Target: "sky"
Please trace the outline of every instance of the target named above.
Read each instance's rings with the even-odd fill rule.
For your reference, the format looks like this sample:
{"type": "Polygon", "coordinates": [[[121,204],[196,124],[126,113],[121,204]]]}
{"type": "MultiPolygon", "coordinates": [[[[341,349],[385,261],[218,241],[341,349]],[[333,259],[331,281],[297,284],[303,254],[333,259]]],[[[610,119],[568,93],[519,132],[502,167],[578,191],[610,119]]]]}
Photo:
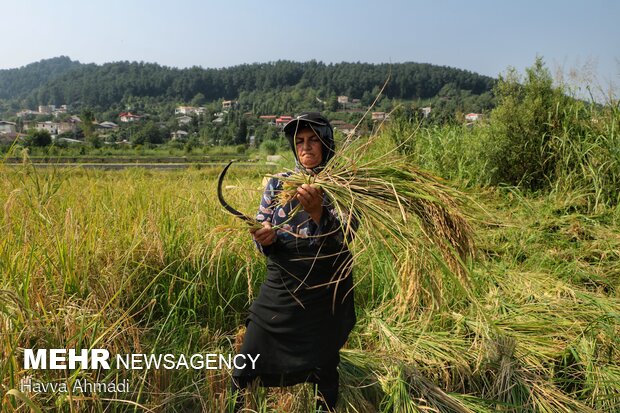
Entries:
{"type": "Polygon", "coordinates": [[[248,63],[273,61],[282,59],[300,61],[393,63],[404,62],[420,62],[455,67],[495,77],[512,66],[522,73],[540,55],[554,74],[560,73],[591,81],[603,89],[620,83],[620,1],[616,0],[472,0],[468,1],[446,0],[315,0],[311,1],[251,0],[187,0],[182,2],[157,0],[2,0],[0,69],[15,68],[43,59],[64,55],[84,63],[103,63],[123,60],[153,62],[167,66],[216,68],[248,63]]]}

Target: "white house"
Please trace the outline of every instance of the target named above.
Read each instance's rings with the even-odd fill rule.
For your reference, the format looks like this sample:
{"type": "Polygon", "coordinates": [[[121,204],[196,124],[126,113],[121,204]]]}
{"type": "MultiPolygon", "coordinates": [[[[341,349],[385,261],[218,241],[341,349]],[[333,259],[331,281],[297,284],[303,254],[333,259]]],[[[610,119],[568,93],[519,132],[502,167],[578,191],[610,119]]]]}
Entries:
{"type": "Polygon", "coordinates": [[[180,114],[185,115],[189,115],[193,114],[197,115],[201,115],[205,113],[205,109],[204,107],[182,106],[178,106],[175,110],[175,115],[179,115],[180,114]]]}
{"type": "Polygon", "coordinates": [[[16,133],[16,124],[12,122],[6,121],[0,121],[0,133],[9,134],[16,133]]]}
{"type": "Polygon", "coordinates": [[[192,122],[192,117],[188,116],[182,116],[177,118],[177,121],[179,125],[186,125],[192,122]]]}
{"type": "Polygon", "coordinates": [[[54,105],[41,105],[39,106],[38,107],[38,113],[41,114],[49,114],[53,113],[56,109],[56,106],[54,105]]]}
{"type": "Polygon", "coordinates": [[[222,102],[222,109],[224,110],[228,110],[233,108],[237,106],[238,102],[235,100],[226,100],[222,102]]]}
{"type": "Polygon", "coordinates": [[[39,130],[44,130],[48,131],[51,135],[57,135],[60,127],[60,123],[56,122],[48,121],[44,121],[46,122],[38,122],[31,124],[30,128],[33,128],[39,130]]]}
{"type": "Polygon", "coordinates": [[[188,136],[188,132],[182,130],[178,130],[174,132],[172,132],[171,136],[171,140],[186,140],[187,136],[188,136]]]}
{"type": "Polygon", "coordinates": [[[350,124],[346,123],[344,123],[339,126],[335,129],[339,130],[346,135],[348,135],[355,134],[357,131],[355,125],[350,124]]]}
{"type": "Polygon", "coordinates": [[[473,122],[475,122],[481,120],[482,116],[482,114],[474,113],[470,113],[466,115],[465,116],[466,121],[473,122]]]}

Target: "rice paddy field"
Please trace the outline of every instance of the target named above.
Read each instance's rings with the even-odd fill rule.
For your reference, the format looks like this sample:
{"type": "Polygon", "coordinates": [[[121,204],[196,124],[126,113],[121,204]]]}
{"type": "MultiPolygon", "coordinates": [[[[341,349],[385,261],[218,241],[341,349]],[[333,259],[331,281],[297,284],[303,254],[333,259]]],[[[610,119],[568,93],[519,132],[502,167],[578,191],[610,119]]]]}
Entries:
{"type": "MultiPolygon", "coordinates": [[[[412,163],[447,179],[445,185],[459,190],[467,200],[475,254],[462,262],[461,276],[435,258],[433,249],[410,249],[404,244],[377,243],[372,228],[361,228],[352,246],[356,254],[354,266],[357,324],[341,354],[339,412],[620,412],[620,209],[617,196],[620,159],[617,108],[597,122],[580,117],[590,127],[556,129],[553,141],[555,158],[553,177],[544,188],[501,185],[493,181],[498,171],[487,152],[493,126],[424,128],[395,125],[384,130],[377,142],[412,163]]],[[[253,244],[245,224],[224,212],[216,199],[217,168],[163,171],[134,168],[118,171],[60,168],[37,169],[26,163],[19,167],[0,165],[0,391],[2,411],[67,412],[228,412],[230,369],[82,369],[36,370],[23,368],[23,348],[108,349],[110,353],[235,354],[248,309],[265,273],[265,261],[253,244]],[[24,380],[71,385],[81,380],[131,383],[127,392],[20,391],[24,380]]],[[[309,384],[280,389],[253,389],[247,403],[248,411],[310,412],[314,395],[309,384]]],[[[251,216],[259,203],[264,175],[276,172],[270,165],[230,170],[225,194],[229,203],[251,216]]]]}
{"type": "MultiPolygon", "coordinates": [[[[246,229],[223,212],[215,198],[217,170],[157,171],[36,170],[26,165],[19,170],[4,168],[0,188],[3,236],[0,245],[1,278],[0,307],[2,333],[0,375],[3,411],[225,411],[229,371],[223,370],[29,370],[23,370],[22,348],[107,348],[112,353],[232,353],[248,306],[264,274],[264,261],[252,243],[246,229]],[[131,392],[115,394],[17,393],[20,381],[30,376],[42,381],[109,380],[130,379],[131,392]]],[[[358,323],[342,353],[340,405],[343,411],[374,412],[458,411],[463,412],[522,411],[560,412],[617,411],[620,407],[619,327],[620,231],[618,210],[610,208],[588,215],[572,207],[571,199],[554,196],[525,197],[517,189],[475,188],[466,191],[486,212],[485,218],[474,222],[478,255],[468,263],[471,285],[463,290],[445,271],[421,265],[423,257],[399,256],[381,248],[365,248],[355,264],[358,323]]],[[[303,385],[283,390],[255,391],[252,408],[258,411],[309,411],[312,391],[303,385]]],[[[262,177],[271,171],[258,169],[229,176],[228,201],[251,212],[259,200],[262,177]]]]}

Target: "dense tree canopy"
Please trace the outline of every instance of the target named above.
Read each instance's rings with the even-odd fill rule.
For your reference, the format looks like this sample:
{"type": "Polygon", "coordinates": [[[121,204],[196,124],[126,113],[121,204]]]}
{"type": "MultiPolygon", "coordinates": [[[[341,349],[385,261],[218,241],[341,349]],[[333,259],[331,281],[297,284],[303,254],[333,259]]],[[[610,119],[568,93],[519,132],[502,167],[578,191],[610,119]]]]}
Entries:
{"type": "Polygon", "coordinates": [[[0,99],[7,99],[23,97],[47,83],[47,82],[82,66],[79,62],[73,61],[69,58],[64,56],[54,58],[40,61],[20,68],[4,70],[0,70],[0,99]]]}
{"type": "Polygon", "coordinates": [[[18,69],[0,71],[0,99],[17,99],[22,106],[33,108],[43,104],[69,104],[77,108],[92,107],[102,112],[120,104],[126,106],[135,98],[150,98],[160,102],[166,101],[204,103],[224,99],[237,99],[243,94],[249,99],[245,102],[257,113],[273,111],[276,106],[282,111],[291,111],[293,102],[328,101],[336,95],[345,95],[361,99],[364,105],[371,103],[386,79],[391,77],[384,94],[389,98],[405,100],[433,98],[448,84],[456,90],[478,96],[492,89],[494,80],[468,71],[428,64],[414,63],[383,64],[351,63],[327,64],[315,61],[303,62],[282,61],[241,65],[222,69],[205,69],[197,67],[181,69],[140,62],[117,62],[100,65],[75,62],[64,56],[43,61],[18,69]],[[260,106],[266,94],[272,94],[273,104],[260,106]]]}

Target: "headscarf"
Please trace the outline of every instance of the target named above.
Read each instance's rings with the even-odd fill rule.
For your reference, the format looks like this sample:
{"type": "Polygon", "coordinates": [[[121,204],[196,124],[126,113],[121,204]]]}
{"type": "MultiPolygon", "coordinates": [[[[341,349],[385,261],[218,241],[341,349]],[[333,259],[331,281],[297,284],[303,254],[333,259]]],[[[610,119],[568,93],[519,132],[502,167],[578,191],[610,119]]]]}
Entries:
{"type": "Polygon", "coordinates": [[[327,163],[333,157],[335,150],[335,146],[332,127],[328,120],[321,114],[317,112],[305,112],[290,120],[284,127],[284,132],[294,154],[296,162],[296,166],[298,170],[306,170],[317,174],[327,163]],[[305,128],[311,128],[319,137],[322,144],[322,159],[319,165],[311,169],[303,167],[299,161],[296,148],[295,137],[298,131],[305,128]]]}

